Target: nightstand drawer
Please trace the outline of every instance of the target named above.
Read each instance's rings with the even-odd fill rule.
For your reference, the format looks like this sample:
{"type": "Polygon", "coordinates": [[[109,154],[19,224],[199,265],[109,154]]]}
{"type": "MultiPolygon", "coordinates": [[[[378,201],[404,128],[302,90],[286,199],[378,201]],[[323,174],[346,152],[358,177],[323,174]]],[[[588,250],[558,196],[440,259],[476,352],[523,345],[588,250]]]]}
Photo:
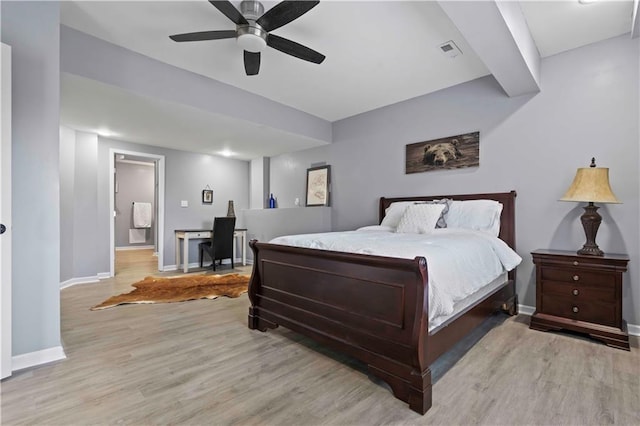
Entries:
{"type": "Polygon", "coordinates": [[[611,326],[617,326],[615,304],[611,303],[581,302],[570,298],[543,294],[542,299],[543,303],[542,310],[544,313],[561,317],[611,326]]]}
{"type": "Polygon", "coordinates": [[[614,288],[616,281],[616,276],[612,273],[608,273],[598,272],[575,268],[560,269],[547,267],[541,268],[541,280],[570,282],[582,284],[604,286],[614,288]]]}
{"type": "Polygon", "coordinates": [[[614,303],[616,300],[615,286],[611,285],[590,285],[583,282],[576,282],[572,283],[553,281],[542,281],[541,284],[543,294],[552,294],[574,300],[579,301],[590,301],[595,300],[614,303]]]}

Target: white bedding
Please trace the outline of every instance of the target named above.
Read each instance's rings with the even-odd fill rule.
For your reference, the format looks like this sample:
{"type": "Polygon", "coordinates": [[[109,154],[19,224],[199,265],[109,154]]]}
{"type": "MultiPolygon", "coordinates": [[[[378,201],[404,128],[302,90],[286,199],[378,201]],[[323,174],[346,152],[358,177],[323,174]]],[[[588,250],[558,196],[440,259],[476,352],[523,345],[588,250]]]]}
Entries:
{"type": "Polygon", "coordinates": [[[373,255],[412,259],[418,256],[426,257],[429,281],[429,320],[454,313],[454,303],[463,299],[492,281],[503,273],[516,267],[523,260],[506,243],[486,232],[461,229],[435,229],[427,234],[395,233],[381,227],[368,227],[356,231],[336,232],[285,236],[272,239],[270,243],[294,246],[373,255]]]}

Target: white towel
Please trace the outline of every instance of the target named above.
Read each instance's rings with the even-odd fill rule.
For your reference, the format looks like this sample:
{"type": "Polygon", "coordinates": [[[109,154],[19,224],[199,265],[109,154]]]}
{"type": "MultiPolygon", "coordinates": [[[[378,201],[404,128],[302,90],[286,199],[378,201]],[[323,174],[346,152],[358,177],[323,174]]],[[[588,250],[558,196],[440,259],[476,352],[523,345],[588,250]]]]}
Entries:
{"type": "Polygon", "coordinates": [[[151,203],[141,202],[133,202],[133,226],[136,228],[150,228],[152,215],[151,203]]]}
{"type": "Polygon", "coordinates": [[[129,229],[129,243],[132,244],[145,243],[146,241],[146,229],[129,229]]]}

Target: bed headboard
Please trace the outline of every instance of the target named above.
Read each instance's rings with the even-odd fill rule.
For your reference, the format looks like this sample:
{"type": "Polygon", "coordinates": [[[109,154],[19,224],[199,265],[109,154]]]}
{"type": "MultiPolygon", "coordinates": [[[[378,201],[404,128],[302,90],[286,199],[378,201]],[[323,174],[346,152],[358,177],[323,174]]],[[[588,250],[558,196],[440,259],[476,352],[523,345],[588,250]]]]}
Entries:
{"type": "Polygon", "coordinates": [[[380,198],[379,211],[379,221],[381,222],[385,215],[385,210],[391,203],[401,201],[428,201],[436,199],[448,198],[455,200],[466,200],[485,199],[494,200],[502,203],[503,207],[501,215],[499,238],[506,242],[511,248],[515,250],[515,203],[516,191],[509,191],[511,192],[499,193],[471,194],[457,195],[416,196],[410,197],[380,198]]]}

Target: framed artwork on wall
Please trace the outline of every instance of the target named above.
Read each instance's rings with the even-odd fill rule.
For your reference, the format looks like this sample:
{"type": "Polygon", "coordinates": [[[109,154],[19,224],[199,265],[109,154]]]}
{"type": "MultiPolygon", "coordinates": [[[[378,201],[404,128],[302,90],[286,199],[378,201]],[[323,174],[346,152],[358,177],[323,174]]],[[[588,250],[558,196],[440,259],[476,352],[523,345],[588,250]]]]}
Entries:
{"type": "Polygon", "coordinates": [[[406,145],[405,173],[407,174],[446,169],[455,169],[479,166],[479,132],[474,132],[410,144],[406,145]]]}
{"type": "Polygon", "coordinates": [[[213,190],[207,189],[206,189],[202,191],[202,203],[205,204],[212,204],[213,198],[213,190]]]}
{"type": "Polygon", "coordinates": [[[306,206],[330,206],[330,167],[329,165],[307,168],[306,201],[306,206]]]}

